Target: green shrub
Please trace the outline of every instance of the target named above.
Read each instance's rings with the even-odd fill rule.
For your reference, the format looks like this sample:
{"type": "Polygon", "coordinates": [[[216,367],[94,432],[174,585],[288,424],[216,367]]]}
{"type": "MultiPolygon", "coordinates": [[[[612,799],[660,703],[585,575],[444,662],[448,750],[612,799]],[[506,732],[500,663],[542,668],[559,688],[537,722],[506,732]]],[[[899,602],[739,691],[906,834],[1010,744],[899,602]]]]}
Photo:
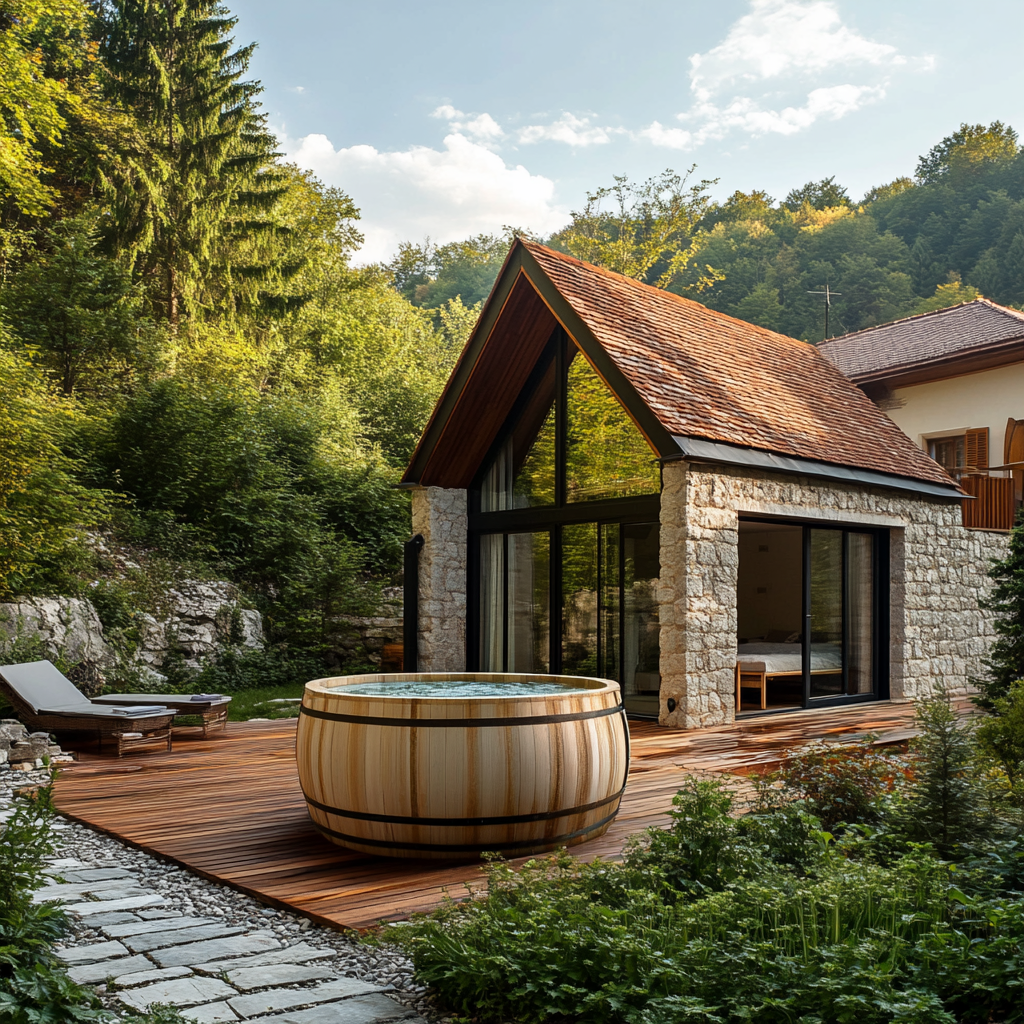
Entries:
{"type": "Polygon", "coordinates": [[[869,739],[860,743],[842,744],[815,742],[795,752],[788,752],[779,769],[766,778],[760,789],[763,799],[772,792],[772,784],[779,783],[782,797],[799,799],[820,820],[822,827],[832,831],[841,825],[876,820],[879,814],[881,798],[906,782],[912,771],[906,759],[890,751],[879,750],[869,739]]]}
{"type": "Polygon", "coordinates": [[[916,701],[915,720],[921,732],[911,745],[915,757],[913,781],[906,793],[906,799],[897,803],[890,814],[893,823],[911,842],[930,843],[942,857],[957,857],[968,846],[991,835],[996,824],[987,805],[973,723],[957,714],[948,691],[940,681],[933,696],[916,701]]]}
{"type": "Polygon", "coordinates": [[[993,702],[993,716],[985,721],[977,730],[977,740],[983,752],[999,764],[1006,777],[1011,801],[1019,807],[1024,809],[1024,680],[1017,680],[1012,685],[1007,696],[995,698],[993,702]]]}

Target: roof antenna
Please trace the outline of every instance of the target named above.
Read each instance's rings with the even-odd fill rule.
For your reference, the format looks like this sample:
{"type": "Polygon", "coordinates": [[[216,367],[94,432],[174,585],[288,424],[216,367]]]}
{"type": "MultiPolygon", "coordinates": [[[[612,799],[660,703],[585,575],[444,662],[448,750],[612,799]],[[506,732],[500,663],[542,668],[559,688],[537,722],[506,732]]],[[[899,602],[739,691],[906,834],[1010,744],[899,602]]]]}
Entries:
{"type": "Polygon", "coordinates": [[[808,291],[807,294],[812,295],[823,295],[825,300],[824,340],[828,340],[829,336],[829,324],[831,297],[840,295],[843,293],[831,292],[827,283],[824,285],[824,291],[808,291]]]}

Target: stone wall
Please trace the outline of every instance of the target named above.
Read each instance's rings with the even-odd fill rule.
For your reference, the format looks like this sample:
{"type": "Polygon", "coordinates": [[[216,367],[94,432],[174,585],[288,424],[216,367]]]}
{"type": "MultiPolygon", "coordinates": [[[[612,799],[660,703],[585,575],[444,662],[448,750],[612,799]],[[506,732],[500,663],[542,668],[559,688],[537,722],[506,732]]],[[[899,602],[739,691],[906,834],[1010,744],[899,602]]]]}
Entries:
{"type": "Polygon", "coordinates": [[[468,506],[466,489],[416,488],[412,494],[412,535],[422,534],[425,543],[419,557],[419,592],[418,669],[424,672],[461,671],[465,669],[467,593],[468,506]]]}
{"type": "Polygon", "coordinates": [[[978,608],[978,597],[990,586],[986,574],[990,558],[1006,556],[1008,535],[963,529],[959,504],[878,488],[857,487],[806,478],[739,468],[727,470],[676,462],[665,465],[662,501],[660,606],[662,675],[660,723],[688,729],[733,721],[735,704],[735,647],[737,634],[738,526],[740,512],[886,528],[890,533],[891,666],[890,685],[892,699],[909,699],[928,692],[940,676],[953,690],[963,690],[981,669],[981,660],[994,636],[991,616],[978,608]]]}

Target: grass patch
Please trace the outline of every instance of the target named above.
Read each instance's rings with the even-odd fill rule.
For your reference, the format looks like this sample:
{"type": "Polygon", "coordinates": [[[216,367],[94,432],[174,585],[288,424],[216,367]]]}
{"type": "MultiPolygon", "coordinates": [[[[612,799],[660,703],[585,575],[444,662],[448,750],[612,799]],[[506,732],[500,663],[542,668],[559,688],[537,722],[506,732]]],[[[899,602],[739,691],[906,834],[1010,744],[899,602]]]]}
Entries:
{"type": "Polygon", "coordinates": [[[298,704],[286,705],[269,703],[273,700],[287,698],[301,698],[304,690],[304,683],[293,683],[275,686],[258,687],[233,693],[229,716],[229,721],[245,721],[255,718],[266,718],[277,719],[298,717],[298,704]]]}

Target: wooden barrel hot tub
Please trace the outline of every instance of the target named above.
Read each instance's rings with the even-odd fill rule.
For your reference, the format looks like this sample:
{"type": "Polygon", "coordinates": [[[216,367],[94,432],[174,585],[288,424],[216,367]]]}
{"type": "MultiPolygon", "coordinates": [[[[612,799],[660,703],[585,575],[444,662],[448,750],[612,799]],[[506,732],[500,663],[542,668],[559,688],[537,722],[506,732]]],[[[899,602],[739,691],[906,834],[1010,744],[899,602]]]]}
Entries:
{"type": "Polygon", "coordinates": [[[298,775],[313,824],[330,841],[365,853],[402,857],[468,859],[490,850],[513,858],[573,845],[602,835],[617,813],[629,766],[628,730],[617,683],[600,679],[483,673],[379,674],[316,680],[306,685],[297,732],[298,775]]]}

